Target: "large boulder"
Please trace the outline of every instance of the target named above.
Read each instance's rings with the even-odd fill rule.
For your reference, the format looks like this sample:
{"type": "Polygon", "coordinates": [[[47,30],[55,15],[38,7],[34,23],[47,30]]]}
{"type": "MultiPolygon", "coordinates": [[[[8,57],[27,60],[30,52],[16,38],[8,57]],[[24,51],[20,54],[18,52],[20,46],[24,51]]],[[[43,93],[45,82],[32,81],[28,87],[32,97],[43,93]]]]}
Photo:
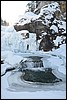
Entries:
{"type": "Polygon", "coordinates": [[[43,30],[46,32],[47,32],[49,28],[41,22],[43,21],[41,20],[37,20],[33,21],[29,22],[31,23],[27,23],[23,25],[18,24],[14,25],[14,27],[16,31],[27,30],[30,32],[39,33],[37,32],[41,33],[39,32],[43,30]]]}
{"type": "Polygon", "coordinates": [[[54,44],[52,40],[50,40],[50,38],[47,34],[41,41],[39,46],[39,50],[43,50],[46,51],[52,50],[52,49],[54,46],[54,44]]]}
{"type": "Polygon", "coordinates": [[[27,23],[23,25],[18,24],[14,25],[14,27],[16,31],[27,30],[32,33],[36,33],[37,39],[39,39],[39,37],[42,31],[47,32],[50,30],[48,26],[44,25],[42,22],[42,20],[35,20],[33,21],[29,22],[31,23],[27,23]]]}
{"type": "Polygon", "coordinates": [[[20,62],[21,70],[25,69],[26,68],[38,68],[45,67],[43,65],[43,61],[40,59],[43,57],[34,56],[30,56],[28,57],[27,57],[25,61],[21,60],[20,62]]]}

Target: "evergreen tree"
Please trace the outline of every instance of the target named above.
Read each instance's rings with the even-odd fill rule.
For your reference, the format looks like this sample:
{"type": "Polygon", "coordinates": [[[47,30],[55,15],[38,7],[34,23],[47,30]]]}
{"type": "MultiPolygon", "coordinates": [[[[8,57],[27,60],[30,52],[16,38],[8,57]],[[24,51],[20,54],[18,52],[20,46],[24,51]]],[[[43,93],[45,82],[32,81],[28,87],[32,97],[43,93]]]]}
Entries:
{"type": "Polygon", "coordinates": [[[9,26],[9,24],[5,19],[4,21],[1,17],[1,25],[5,26],[9,26]]]}
{"type": "Polygon", "coordinates": [[[27,8],[26,12],[31,12],[29,11],[33,12],[35,10],[36,6],[36,2],[34,1],[32,1],[27,4],[28,10],[27,8]]]}

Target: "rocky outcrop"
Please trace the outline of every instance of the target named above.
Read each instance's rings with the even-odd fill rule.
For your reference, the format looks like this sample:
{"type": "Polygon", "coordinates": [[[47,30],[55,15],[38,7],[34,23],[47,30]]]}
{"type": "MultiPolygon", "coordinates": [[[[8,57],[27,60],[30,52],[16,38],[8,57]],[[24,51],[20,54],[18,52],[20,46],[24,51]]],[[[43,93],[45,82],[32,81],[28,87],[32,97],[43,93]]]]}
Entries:
{"type": "Polygon", "coordinates": [[[35,56],[29,56],[25,61],[21,60],[20,62],[21,70],[25,69],[26,68],[38,68],[45,67],[43,65],[43,61],[40,59],[43,57],[35,56]]]}
{"type": "MultiPolygon", "coordinates": [[[[56,1],[37,1],[36,4],[36,9],[38,9],[34,11],[36,12],[34,13],[39,14],[40,9],[44,6],[55,2],[56,1]]],[[[59,5],[62,15],[63,13],[63,16],[66,11],[66,1],[58,1],[56,2],[60,4],[59,5]]]]}
{"type": "Polygon", "coordinates": [[[49,28],[45,25],[41,22],[43,21],[37,20],[33,21],[29,22],[31,23],[27,23],[23,25],[19,25],[19,24],[14,25],[14,27],[16,31],[27,30],[30,32],[39,33],[43,30],[46,32],[48,32],[48,30],[49,28]]]}
{"type": "Polygon", "coordinates": [[[50,40],[50,38],[47,34],[41,41],[39,46],[39,50],[43,50],[46,51],[52,50],[52,49],[54,46],[54,44],[52,40],[50,40]]]}
{"type": "Polygon", "coordinates": [[[43,24],[41,20],[36,20],[34,21],[29,22],[31,23],[27,23],[23,25],[17,25],[19,24],[14,25],[14,27],[16,31],[27,30],[31,33],[36,33],[37,37],[38,40],[39,38],[39,37],[42,31],[45,32],[49,33],[47,32],[50,31],[49,27],[43,24]]]}

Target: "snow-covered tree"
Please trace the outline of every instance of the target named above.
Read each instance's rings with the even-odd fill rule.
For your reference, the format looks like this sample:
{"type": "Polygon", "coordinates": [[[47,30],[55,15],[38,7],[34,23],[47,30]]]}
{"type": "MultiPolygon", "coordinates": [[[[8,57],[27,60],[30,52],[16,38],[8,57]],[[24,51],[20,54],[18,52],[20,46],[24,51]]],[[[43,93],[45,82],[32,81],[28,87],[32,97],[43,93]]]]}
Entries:
{"type": "Polygon", "coordinates": [[[9,26],[9,23],[1,18],[1,25],[5,26],[9,26]]]}
{"type": "Polygon", "coordinates": [[[28,9],[25,11],[27,12],[31,11],[32,13],[34,11],[36,6],[36,2],[34,1],[32,1],[27,4],[28,9]]]}

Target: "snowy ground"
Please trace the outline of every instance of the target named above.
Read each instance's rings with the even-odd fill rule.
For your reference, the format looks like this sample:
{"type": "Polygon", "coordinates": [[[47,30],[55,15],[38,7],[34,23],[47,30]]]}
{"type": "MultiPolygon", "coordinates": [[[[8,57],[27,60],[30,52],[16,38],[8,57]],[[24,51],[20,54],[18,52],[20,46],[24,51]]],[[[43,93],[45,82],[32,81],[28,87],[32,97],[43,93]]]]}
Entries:
{"type": "MultiPolygon", "coordinates": [[[[2,76],[1,79],[1,98],[4,99],[22,99],[20,98],[25,99],[33,99],[31,98],[36,99],[65,99],[66,97],[66,82],[65,78],[66,72],[65,66],[63,64],[63,60],[61,61],[58,57],[57,60],[54,56],[51,56],[50,59],[51,63],[52,61],[52,65],[56,66],[55,65],[55,64],[57,65],[58,65],[58,70],[61,72],[60,76],[58,73],[58,71],[55,71],[56,75],[59,75],[63,80],[64,81],[58,84],[50,84],[44,85],[30,84],[23,81],[23,83],[20,79],[20,77],[22,73],[17,71],[12,74],[11,73],[11,72],[6,73],[6,75],[2,76]],[[53,64],[52,58],[53,59],[52,57],[54,57],[54,61],[55,59],[57,62],[54,62],[53,64]],[[58,63],[58,64],[57,63],[58,61],[58,63]],[[63,66],[60,66],[61,65],[63,66]]],[[[22,53],[23,57],[19,55],[21,54],[13,54],[13,53],[11,54],[9,50],[7,54],[7,51],[3,52],[5,51],[2,51],[3,56],[5,59],[5,64],[1,66],[2,68],[1,67],[2,74],[3,72],[6,68],[13,67],[13,64],[14,66],[17,62],[18,64],[20,60],[23,59],[24,55],[25,57],[31,55],[33,55],[33,53],[27,53],[25,56],[24,52],[23,55],[22,53]]],[[[42,52],[41,57],[42,55],[44,56],[42,52]]],[[[50,55],[47,57],[46,57],[47,59],[50,55]]],[[[45,56],[47,55],[46,53],[45,56]]],[[[46,64],[47,66],[47,63],[46,64]]]]}
{"type": "MultiPolygon", "coordinates": [[[[1,99],[65,99],[66,97],[66,91],[64,90],[59,90],[53,89],[55,90],[50,89],[53,87],[51,85],[51,88],[48,86],[47,85],[48,89],[44,88],[46,89],[43,89],[43,86],[38,86],[40,87],[38,88],[39,90],[33,88],[29,87],[30,88],[26,87],[28,88],[23,87],[22,91],[17,92],[15,91],[16,92],[10,91],[8,89],[8,83],[7,78],[10,74],[11,73],[7,73],[6,75],[1,78],[1,99]],[[40,88],[42,87],[42,89],[40,88]]],[[[64,89],[64,85],[65,85],[64,83],[63,87],[64,89]]],[[[37,88],[36,86],[35,88],[37,88]]]]}
{"type": "MultiPolygon", "coordinates": [[[[17,70],[11,72],[7,72],[4,76],[1,77],[1,99],[66,99],[66,44],[63,44],[59,49],[48,52],[39,51],[31,52],[24,53],[18,52],[16,53],[9,49],[10,48],[6,49],[5,50],[6,46],[5,44],[5,46],[3,50],[1,47],[1,59],[5,59],[4,64],[1,65],[1,76],[4,73],[7,68],[12,68],[19,64],[19,63],[23,58],[25,61],[26,57],[33,56],[40,56],[44,58],[42,58],[44,66],[45,67],[49,68],[49,67],[53,69],[55,75],[56,73],[57,77],[61,78],[64,81],[59,83],[53,84],[38,84],[28,83],[23,80],[22,82],[20,78],[20,77],[22,73],[17,70]]],[[[3,38],[4,34],[8,33],[8,29],[6,30],[7,29],[3,27],[1,31],[2,31],[2,35],[1,35],[3,38]],[[5,33],[4,31],[5,29],[5,33]]],[[[11,28],[10,27],[10,32],[14,32],[15,31],[11,28]]],[[[7,44],[8,42],[7,40],[6,44],[7,44]]],[[[8,36],[7,34],[6,36],[8,36]]]]}

